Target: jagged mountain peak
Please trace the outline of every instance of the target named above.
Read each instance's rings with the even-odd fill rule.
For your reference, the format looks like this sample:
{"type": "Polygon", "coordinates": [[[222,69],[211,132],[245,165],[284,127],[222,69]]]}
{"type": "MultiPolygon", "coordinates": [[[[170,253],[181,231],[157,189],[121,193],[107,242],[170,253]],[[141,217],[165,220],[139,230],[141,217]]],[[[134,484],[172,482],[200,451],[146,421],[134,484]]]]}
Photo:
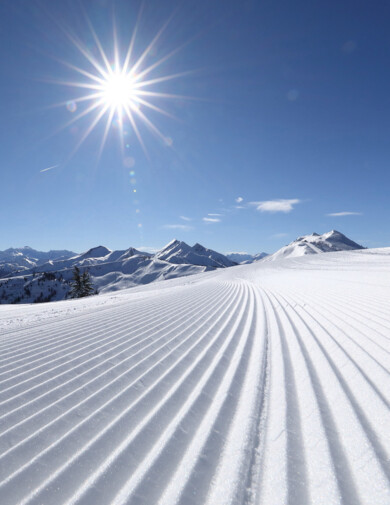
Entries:
{"type": "Polygon", "coordinates": [[[112,251],[104,246],[98,246],[90,249],[86,252],[81,255],[80,254],[81,258],[97,258],[106,256],[112,252],[112,251]]]}
{"type": "Polygon", "coordinates": [[[155,255],[156,259],[167,261],[176,264],[183,264],[187,263],[215,268],[222,268],[235,265],[236,263],[230,260],[225,256],[215,251],[206,248],[197,242],[193,247],[184,242],[176,239],[169,243],[155,255]]]}
{"type": "Polygon", "coordinates": [[[194,250],[206,250],[206,248],[202,245],[198,243],[196,243],[193,247],[194,250]]]}
{"type": "Polygon", "coordinates": [[[178,246],[182,244],[187,245],[189,245],[184,242],[185,241],[181,241],[175,238],[172,240],[162,248],[162,250],[178,246]]]}

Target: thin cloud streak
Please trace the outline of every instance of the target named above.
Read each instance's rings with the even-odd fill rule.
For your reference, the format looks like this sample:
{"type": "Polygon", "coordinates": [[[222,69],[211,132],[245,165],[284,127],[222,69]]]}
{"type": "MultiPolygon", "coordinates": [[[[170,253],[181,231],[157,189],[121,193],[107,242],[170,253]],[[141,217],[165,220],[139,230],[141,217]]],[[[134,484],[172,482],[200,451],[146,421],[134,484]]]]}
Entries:
{"type": "Polygon", "coordinates": [[[45,172],[51,170],[60,166],[58,163],[57,165],[55,165],[45,168],[39,171],[42,172],[40,173],[45,172]]]}
{"type": "Polygon", "coordinates": [[[362,213],[360,212],[356,212],[344,211],[342,212],[330,213],[326,214],[326,216],[333,217],[339,217],[357,215],[362,215],[362,213]]]}
{"type": "Polygon", "coordinates": [[[218,223],[222,221],[218,218],[212,218],[204,217],[203,220],[204,222],[209,223],[218,223]]]}
{"type": "Polygon", "coordinates": [[[188,222],[192,220],[191,218],[184,216],[179,216],[180,218],[181,219],[188,222]]]}

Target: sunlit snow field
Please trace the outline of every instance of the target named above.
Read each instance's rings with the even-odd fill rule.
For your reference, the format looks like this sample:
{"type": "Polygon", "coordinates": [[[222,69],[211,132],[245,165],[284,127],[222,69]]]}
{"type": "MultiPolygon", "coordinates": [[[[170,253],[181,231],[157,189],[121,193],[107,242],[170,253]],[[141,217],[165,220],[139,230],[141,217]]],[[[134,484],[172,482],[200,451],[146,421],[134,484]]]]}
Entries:
{"type": "Polygon", "coordinates": [[[390,248],[321,254],[234,267],[80,300],[18,306],[0,306],[0,503],[6,505],[42,504],[221,505],[389,505],[390,499],[390,248]]]}

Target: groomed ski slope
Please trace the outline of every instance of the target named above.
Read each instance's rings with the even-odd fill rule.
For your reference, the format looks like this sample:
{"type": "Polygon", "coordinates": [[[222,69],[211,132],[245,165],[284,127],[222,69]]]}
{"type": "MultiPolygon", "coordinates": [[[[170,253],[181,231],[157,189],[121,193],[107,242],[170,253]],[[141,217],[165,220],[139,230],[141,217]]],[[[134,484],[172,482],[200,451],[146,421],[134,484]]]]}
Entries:
{"type": "Polygon", "coordinates": [[[269,263],[246,265],[83,300],[28,306],[1,306],[0,314],[0,503],[6,505],[58,504],[205,505],[390,505],[390,249],[320,254],[269,263]]]}

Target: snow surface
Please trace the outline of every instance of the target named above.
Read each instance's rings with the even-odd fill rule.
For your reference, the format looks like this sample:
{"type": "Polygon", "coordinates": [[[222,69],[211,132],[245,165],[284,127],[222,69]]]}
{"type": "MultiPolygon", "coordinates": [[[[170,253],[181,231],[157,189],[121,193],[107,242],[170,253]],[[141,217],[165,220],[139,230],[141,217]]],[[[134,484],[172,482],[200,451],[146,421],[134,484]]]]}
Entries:
{"type": "Polygon", "coordinates": [[[0,492],[2,505],[62,504],[115,505],[386,505],[390,504],[390,248],[310,255],[279,261],[254,263],[84,299],[34,305],[0,306],[0,492]]]}

